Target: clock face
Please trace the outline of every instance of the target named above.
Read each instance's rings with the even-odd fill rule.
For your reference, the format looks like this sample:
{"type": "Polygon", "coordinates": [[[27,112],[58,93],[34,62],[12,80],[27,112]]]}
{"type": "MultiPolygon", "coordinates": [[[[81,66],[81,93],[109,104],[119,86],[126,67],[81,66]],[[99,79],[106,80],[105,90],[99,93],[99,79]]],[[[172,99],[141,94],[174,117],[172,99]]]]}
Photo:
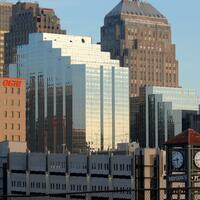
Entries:
{"type": "Polygon", "coordinates": [[[196,166],[196,167],[200,168],[200,151],[196,153],[194,157],[194,162],[196,166]]]}
{"type": "Polygon", "coordinates": [[[177,151],[172,151],[172,165],[174,169],[178,169],[182,167],[184,161],[183,154],[181,152],[177,151]]]}

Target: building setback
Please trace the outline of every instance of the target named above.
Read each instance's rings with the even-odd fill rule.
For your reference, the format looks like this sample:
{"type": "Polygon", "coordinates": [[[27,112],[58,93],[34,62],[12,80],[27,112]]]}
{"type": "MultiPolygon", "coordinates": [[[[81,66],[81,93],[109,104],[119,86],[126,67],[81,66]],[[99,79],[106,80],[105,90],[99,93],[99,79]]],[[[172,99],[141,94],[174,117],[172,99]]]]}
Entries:
{"type": "Polygon", "coordinates": [[[16,78],[2,78],[1,76],[0,81],[0,104],[1,102],[0,111],[0,142],[5,140],[12,141],[26,141],[26,118],[25,114],[26,102],[26,88],[25,81],[24,79],[16,78]]]}
{"type": "Polygon", "coordinates": [[[16,68],[11,65],[12,69],[17,69],[15,73],[19,77],[23,77],[27,79],[27,139],[29,148],[33,151],[43,152],[47,149],[53,152],[62,152],[66,145],[68,151],[77,152],[91,150],[101,150],[114,149],[118,143],[125,142],[129,142],[129,89],[128,84],[129,82],[128,69],[119,67],[119,61],[110,59],[110,53],[101,51],[100,45],[92,44],[90,37],[87,37],[41,33],[31,34],[28,45],[23,45],[18,47],[17,56],[18,58],[16,68]]]}
{"type": "MultiPolygon", "coordinates": [[[[56,15],[53,9],[45,8],[40,8],[38,3],[17,2],[14,6],[13,4],[12,13],[11,21],[9,34],[8,32],[6,35],[6,49],[5,62],[7,66],[12,63],[15,63],[17,58],[16,57],[16,49],[17,45],[27,44],[29,40],[29,33],[38,32],[43,32],[52,33],[63,34],[66,32],[62,30],[61,31],[60,20],[56,15]]],[[[8,75],[8,69],[5,69],[6,71],[5,75],[8,75]]]]}
{"type": "Polygon", "coordinates": [[[187,128],[187,122],[189,122],[188,116],[192,114],[197,115],[199,109],[200,101],[196,91],[192,89],[177,88],[165,87],[151,86],[147,86],[141,89],[140,97],[134,98],[133,104],[136,111],[130,114],[133,116],[133,120],[131,123],[133,131],[131,134],[131,139],[139,142],[142,147],[152,147],[150,148],[159,147],[163,147],[164,143],[179,133],[184,129],[187,128]]]}
{"type": "Polygon", "coordinates": [[[9,32],[10,28],[10,18],[12,14],[12,4],[10,3],[6,3],[0,2],[0,76],[3,76],[4,72],[4,67],[5,47],[5,33],[9,32]]]}
{"type": "Polygon", "coordinates": [[[140,87],[147,85],[151,85],[167,87],[179,87],[178,72],[178,62],[176,58],[175,46],[172,42],[171,37],[171,28],[166,18],[148,2],[137,0],[120,0],[122,1],[105,16],[103,27],[101,29],[101,40],[102,50],[111,52],[111,58],[120,60],[120,65],[123,67],[128,67],[130,75],[130,97],[138,96],[140,87]]]}

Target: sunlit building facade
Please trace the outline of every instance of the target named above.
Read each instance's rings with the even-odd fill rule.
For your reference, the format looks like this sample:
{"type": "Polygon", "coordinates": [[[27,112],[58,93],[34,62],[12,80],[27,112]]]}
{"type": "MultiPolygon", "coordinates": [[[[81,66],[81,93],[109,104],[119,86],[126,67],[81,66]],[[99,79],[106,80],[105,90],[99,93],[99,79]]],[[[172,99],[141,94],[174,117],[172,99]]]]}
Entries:
{"type": "Polygon", "coordinates": [[[5,35],[10,29],[10,18],[12,14],[12,3],[0,2],[0,76],[4,76],[3,75],[5,71],[5,62],[4,64],[5,56],[5,35]]]}
{"type": "Polygon", "coordinates": [[[64,150],[66,146],[69,151],[76,152],[91,150],[105,150],[115,148],[118,143],[129,141],[129,80],[128,69],[119,67],[119,61],[110,59],[110,53],[101,51],[100,45],[93,44],[90,37],[73,36],[65,35],[42,33],[30,34],[29,44],[25,45],[19,46],[17,52],[17,63],[16,67],[12,66],[10,72],[21,77],[27,78],[27,120],[28,146],[33,151],[43,151],[47,149],[53,152],[60,152],[64,150]]]}

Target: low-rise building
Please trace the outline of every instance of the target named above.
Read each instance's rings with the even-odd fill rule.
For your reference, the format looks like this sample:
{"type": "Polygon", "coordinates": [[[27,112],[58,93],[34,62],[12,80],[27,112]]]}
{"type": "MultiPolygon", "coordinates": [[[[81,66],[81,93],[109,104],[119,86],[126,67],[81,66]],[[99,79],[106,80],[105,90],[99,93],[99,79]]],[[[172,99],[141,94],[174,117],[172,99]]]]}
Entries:
{"type": "Polygon", "coordinates": [[[0,134],[0,142],[5,140],[22,142],[26,141],[26,91],[25,80],[20,78],[5,78],[1,77],[0,80],[0,134]]]}
{"type": "Polygon", "coordinates": [[[26,196],[45,195],[49,196],[53,199],[58,197],[62,199],[112,199],[114,200],[125,199],[129,200],[136,199],[140,200],[142,194],[145,198],[157,195],[157,198],[164,199],[164,195],[160,196],[158,191],[150,190],[165,186],[165,173],[164,169],[165,163],[165,152],[158,149],[144,149],[138,148],[133,152],[127,151],[100,152],[84,154],[71,154],[35,153],[25,152],[27,153],[9,153],[9,162],[7,172],[7,187],[8,195],[14,195],[18,194],[26,196]],[[134,191],[138,191],[143,189],[144,193],[138,193],[134,191]]]}

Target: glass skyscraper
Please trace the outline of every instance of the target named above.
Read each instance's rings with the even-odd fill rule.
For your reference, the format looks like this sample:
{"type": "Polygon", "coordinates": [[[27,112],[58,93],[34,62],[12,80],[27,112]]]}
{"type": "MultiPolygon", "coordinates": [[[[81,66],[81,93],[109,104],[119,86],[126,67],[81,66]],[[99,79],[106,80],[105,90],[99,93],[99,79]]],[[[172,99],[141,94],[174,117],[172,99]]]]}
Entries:
{"type": "Polygon", "coordinates": [[[17,65],[10,65],[10,74],[17,74],[18,77],[23,77],[27,79],[27,135],[29,147],[32,151],[44,151],[48,149],[53,152],[59,152],[63,151],[66,145],[67,149],[73,152],[77,152],[91,150],[105,150],[115,148],[118,142],[129,142],[129,78],[128,69],[119,67],[119,61],[110,59],[110,53],[101,51],[100,45],[92,44],[91,37],[87,37],[42,33],[30,34],[29,44],[25,45],[19,46],[17,50],[17,65]]]}
{"type": "Polygon", "coordinates": [[[154,86],[147,86],[142,88],[140,92],[140,96],[134,99],[135,112],[131,113],[133,116],[133,130],[134,130],[131,134],[131,139],[136,140],[140,142],[141,146],[146,147],[162,147],[165,142],[169,139],[183,131],[184,125],[185,116],[189,113],[197,114],[199,109],[200,101],[196,91],[192,89],[175,88],[154,86]]]}

